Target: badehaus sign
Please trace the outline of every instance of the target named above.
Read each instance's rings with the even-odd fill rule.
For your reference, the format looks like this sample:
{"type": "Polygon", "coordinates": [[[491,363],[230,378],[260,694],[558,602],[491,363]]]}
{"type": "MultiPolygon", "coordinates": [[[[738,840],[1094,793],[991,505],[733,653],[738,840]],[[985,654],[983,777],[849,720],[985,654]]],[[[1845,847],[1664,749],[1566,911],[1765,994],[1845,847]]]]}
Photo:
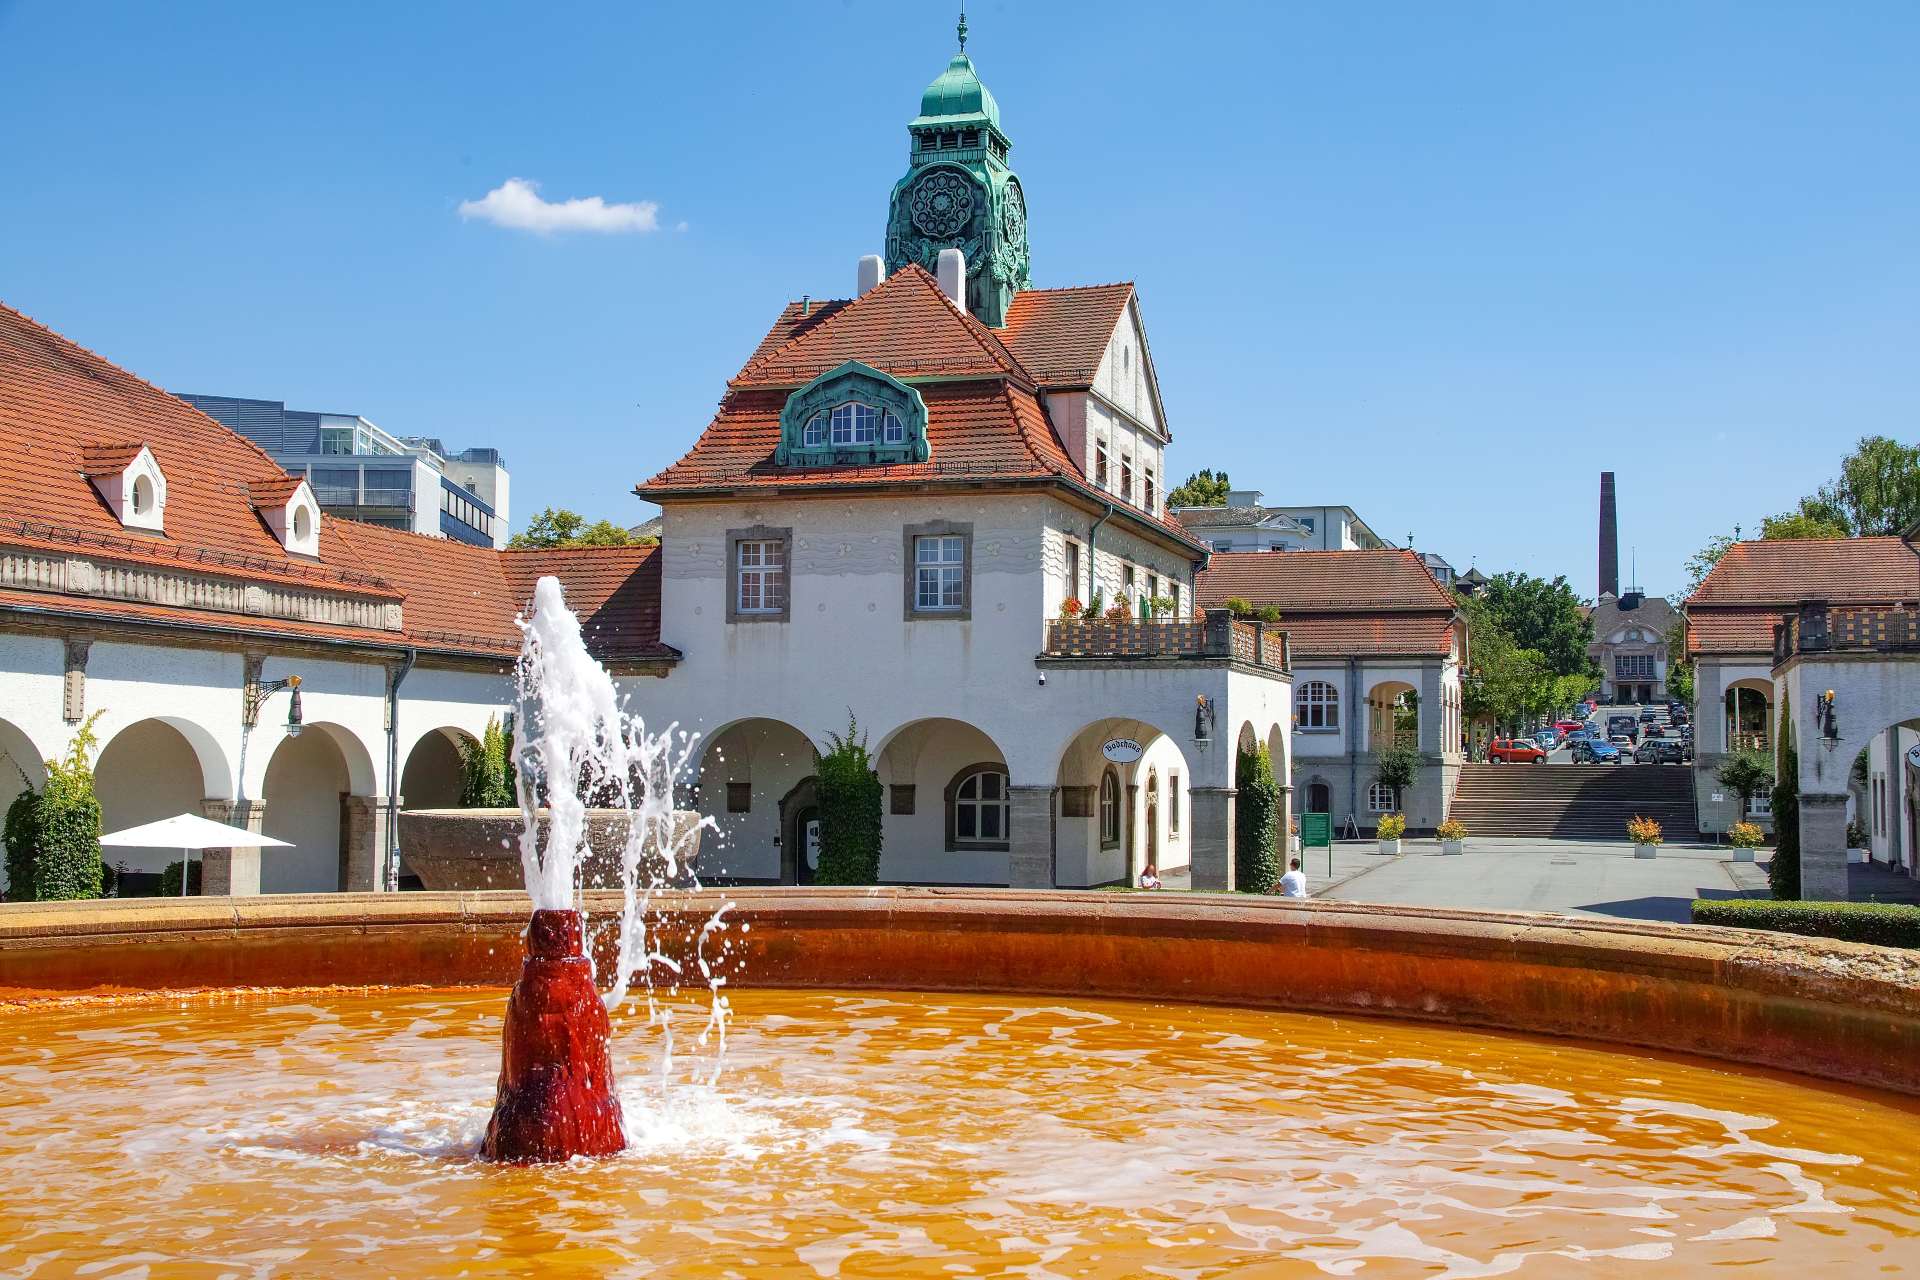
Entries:
{"type": "Polygon", "coordinates": [[[1103,756],[1111,762],[1119,764],[1129,764],[1138,761],[1144,753],[1144,747],[1135,740],[1124,738],[1115,738],[1104,743],[1102,749],[1103,756]]]}

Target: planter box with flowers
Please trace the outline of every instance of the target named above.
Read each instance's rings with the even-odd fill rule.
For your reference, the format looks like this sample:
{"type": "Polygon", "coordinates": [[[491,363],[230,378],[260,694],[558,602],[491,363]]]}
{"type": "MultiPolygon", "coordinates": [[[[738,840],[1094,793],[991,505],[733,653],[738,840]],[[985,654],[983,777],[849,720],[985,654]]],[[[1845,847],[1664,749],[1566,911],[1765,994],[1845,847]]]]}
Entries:
{"type": "Polygon", "coordinates": [[[1728,830],[1727,837],[1734,850],[1733,860],[1737,862],[1754,862],[1757,850],[1764,843],[1764,831],[1756,824],[1744,821],[1735,824],[1728,830]]]}
{"type": "Polygon", "coordinates": [[[1635,857],[1639,859],[1651,859],[1657,857],[1657,849],[1663,838],[1661,824],[1656,820],[1636,815],[1627,822],[1627,832],[1634,845],[1635,857]]]}
{"type": "Polygon", "coordinates": [[[1401,840],[1406,830],[1406,820],[1403,814],[1384,815],[1378,820],[1376,834],[1378,839],[1379,853],[1397,856],[1401,850],[1401,840]]]}
{"type": "Polygon", "coordinates": [[[1442,846],[1442,852],[1446,855],[1458,855],[1464,852],[1464,841],[1469,833],[1465,824],[1456,820],[1448,820],[1440,824],[1436,830],[1436,835],[1442,846]]]}

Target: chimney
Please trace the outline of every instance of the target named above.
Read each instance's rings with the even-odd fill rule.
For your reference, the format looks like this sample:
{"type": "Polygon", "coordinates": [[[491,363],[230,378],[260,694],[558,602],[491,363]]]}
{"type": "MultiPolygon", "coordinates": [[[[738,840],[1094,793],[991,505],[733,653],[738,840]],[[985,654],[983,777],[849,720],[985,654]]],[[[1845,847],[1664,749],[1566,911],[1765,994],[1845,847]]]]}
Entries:
{"type": "Polygon", "coordinates": [[[1619,596],[1615,478],[1613,472],[1602,472],[1600,479],[1600,495],[1598,557],[1598,595],[1619,596]]]}
{"type": "Polygon", "coordinates": [[[936,276],[940,289],[957,308],[965,310],[966,259],[963,252],[956,248],[942,249],[938,255],[936,276]]]}
{"type": "Polygon", "coordinates": [[[878,255],[865,255],[858,260],[856,297],[861,296],[875,288],[885,279],[885,271],[884,260],[878,255]]]}

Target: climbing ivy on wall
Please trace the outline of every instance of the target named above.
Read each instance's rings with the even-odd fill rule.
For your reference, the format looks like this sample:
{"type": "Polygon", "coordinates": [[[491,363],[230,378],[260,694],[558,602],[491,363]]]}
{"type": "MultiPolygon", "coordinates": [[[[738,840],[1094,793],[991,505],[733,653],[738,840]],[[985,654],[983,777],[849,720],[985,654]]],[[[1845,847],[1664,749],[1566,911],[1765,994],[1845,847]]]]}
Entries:
{"type": "Polygon", "coordinates": [[[1771,791],[1771,813],[1776,839],[1774,854],[1768,868],[1769,885],[1774,898],[1786,900],[1797,899],[1801,896],[1798,807],[1798,771],[1792,714],[1788,697],[1783,694],[1780,705],[1776,780],[1771,791]]]}
{"type": "Polygon", "coordinates": [[[846,734],[828,734],[829,750],[818,755],[819,863],[814,879],[821,884],[870,885],[877,883],[883,842],[882,817],[883,788],[877,777],[866,741],[850,712],[846,734]]]}
{"type": "Polygon", "coordinates": [[[1279,848],[1279,791],[1267,747],[1256,744],[1252,750],[1239,751],[1236,763],[1235,834],[1236,885],[1241,891],[1256,893],[1271,893],[1282,875],[1279,848]]]}
{"type": "Polygon", "coordinates": [[[100,842],[102,813],[94,791],[91,757],[97,742],[93,729],[98,712],[77,728],[65,757],[47,762],[47,780],[39,791],[25,790],[9,807],[5,824],[9,899],[49,901],[100,898],[104,876],[100,842]]]}

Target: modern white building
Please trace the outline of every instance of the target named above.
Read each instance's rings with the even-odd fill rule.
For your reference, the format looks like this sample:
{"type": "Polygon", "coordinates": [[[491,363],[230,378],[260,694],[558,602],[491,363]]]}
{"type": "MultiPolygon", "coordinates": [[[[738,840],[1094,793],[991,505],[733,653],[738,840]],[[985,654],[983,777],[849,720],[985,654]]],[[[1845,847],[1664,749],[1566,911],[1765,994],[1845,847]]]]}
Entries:
{"type": "Polygon", "coordinates": [[[1221,506],[1175,508],[1173,514],[1188,531],[1214,551],[1372,550],[1390,547],[1348,506],[1265,506],[1258,490],[1233,490],[1221,506]]]}

